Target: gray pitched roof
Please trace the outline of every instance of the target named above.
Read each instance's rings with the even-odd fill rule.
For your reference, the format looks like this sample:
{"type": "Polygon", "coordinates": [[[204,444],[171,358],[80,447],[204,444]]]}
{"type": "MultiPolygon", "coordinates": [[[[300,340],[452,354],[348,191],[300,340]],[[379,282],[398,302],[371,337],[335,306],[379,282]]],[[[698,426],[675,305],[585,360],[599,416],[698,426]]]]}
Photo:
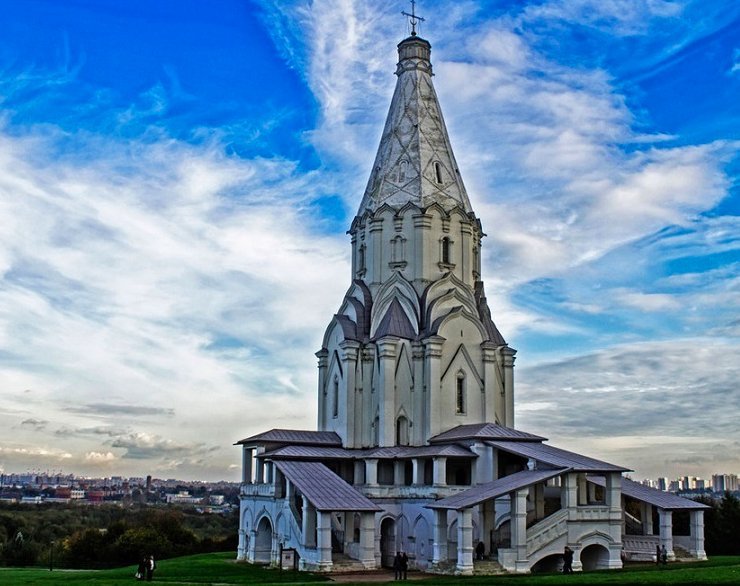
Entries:
{"type": "Polygon", "coordinates": [[[393,299],[390,305],[377,328],[373,339],[379,339],[386,336],[394,336],[411,340],[415,339],[417,334],[408,317],[397,299],[393,299]]]}
{"type": "MultiPolygon", "coordinates": [[[[667,492],[646,486],[623,477],[622,482],[622,491],[623,495],[643,501],[665,510],[685,510],[708,509],[710,507],[701,503],[667,492]]],[[[605,486],[605,479],[602,477],[595,477],[589,476],[587,480],[601,486],[605,486]]]]}
{"type": "Polygon", "coordinates": [[[303,494],[319,511],[363,511],[378,512],[382,509],[356,490],[324,465],[318,462],[280,461],[276,461],[275,465],[303,494]]]}
{"type": "Polygon", "coordinates": [[[278,429],[273,429],[238,441],[235,445],[254,443],[282,443],[312,445],[329,445],[342,446],[341,438],[334,432],[278,429]]]}
{"type": "Polygon", "coordinates": [[[579,454],[554,447],[546,444],[531,442],[497,441],[486,442],[497,448],[559,468],[571,468],[575,471],[584,472],[623,472],[629,469],[598,460],[579,454]]]}
{"type": "Polygon", "coordinates": [[[471,507],[487,500],[498,498],[512,492],[538,483],[559,475],[568,469],[558,469],[556,470],[526,470],[515,473],[484,484],[478,485],[459,493],[439,500],[425,506],[432,509],[440,509],[459,510],[471,507]]]}
{"type": "Polygon", "coordinates": [[[473,424],[461,425],[430,438],[429,443],[449,442],[467,439],[498,440],[506,440],[532,442],[541,442],[547,438],[527,433],[522,431],[492,423],[482,423],[480,424],[473,424]]]}

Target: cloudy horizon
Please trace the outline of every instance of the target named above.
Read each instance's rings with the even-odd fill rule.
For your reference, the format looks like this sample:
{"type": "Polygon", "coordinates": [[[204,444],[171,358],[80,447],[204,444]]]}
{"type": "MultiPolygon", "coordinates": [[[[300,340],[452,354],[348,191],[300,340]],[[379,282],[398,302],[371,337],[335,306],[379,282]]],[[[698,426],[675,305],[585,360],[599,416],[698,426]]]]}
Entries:
{"type": "MultiPolygon", "coordinates": [[[[409,33],[401,14],[407,3],[392,0],[364,3],[353,0],[221,2],[217,8],[192,1],[79,2],[64,7],[50,0],[8,6],[0,39],[0,471],[53,470],[83,474],[238,480],[241,458],[234,442],[270,428],[316,428],[316,349],[350,282],[348,227],[361,200],[395,83],[396,44],[409,33]]],[[[425,19],[420,34],[431,42],[434,82],[471,203],[483,226],[483,278],[494,321],[516,353],[516,427],[548,438],[552,444],[634,469],[633,478],[740,472],[740,427],[736,424],[740,359],[740,6],[722,1],[547,0],[528,3],[466,0],[417,3],[425,19]]]]}

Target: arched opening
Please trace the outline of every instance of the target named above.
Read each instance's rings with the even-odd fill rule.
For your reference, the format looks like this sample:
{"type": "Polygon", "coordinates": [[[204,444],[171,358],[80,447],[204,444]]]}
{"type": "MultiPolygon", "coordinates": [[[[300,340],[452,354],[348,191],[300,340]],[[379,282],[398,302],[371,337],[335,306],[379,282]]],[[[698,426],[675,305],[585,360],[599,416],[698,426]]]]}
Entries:
{"type": "Polygon", "coordinates": [[[272,525],[268,517],[264,515],[257,526],[254,550],[254,563],[263,564],[269,564],[271,560],[273,529],[272,525]]]}
{"type": "Polygon", "coordinates": [[[563,567],[563,555],[559,553],[550,555],[543,558],[534,564],[531,569],[531,573],[542,573],[561,572],[563,567]]]}
{"type": "Polygon", "coordinates": [[[415,550],[415,564],[417,568],[425,568],[428,564],[428,558],[430,550],[429,543],[429,526],[425,519],[419,518],[414,528],[415,550]]]}
{"type": "Polygon", "coordinates": [[[582,564],[583,570],[588,571],[588,570],[605,569],[609,568],[609,552],[607,548],[599,544],[592,544],[583,549],[580,554],[580,560],[582,564]]]}
{"type": "Polygon", "coordinates": [[[409,424],[408,419],[404,416],[399,416],[396,421],[396,445],[404,446],[409,445],[409,424]]]}
{"type": "Polygon", "coordinates": [[[384,567],[392,567],[396,551],[396,524],[393,518],[386,518],[382,520],[380,528],[380,539],[381,565],[384,567]]]}

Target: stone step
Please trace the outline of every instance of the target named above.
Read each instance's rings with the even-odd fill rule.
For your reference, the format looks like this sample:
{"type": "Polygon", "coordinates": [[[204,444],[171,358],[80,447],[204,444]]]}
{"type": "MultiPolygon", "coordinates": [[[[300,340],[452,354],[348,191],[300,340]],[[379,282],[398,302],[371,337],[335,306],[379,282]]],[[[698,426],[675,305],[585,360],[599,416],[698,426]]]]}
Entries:
{"type": "Polygon", "coordinates": [[[492,560],[482,560],[478,561],[474,561],[474,575],[490,575],[507,574],[506,570],[496,561],[492,560]]]}

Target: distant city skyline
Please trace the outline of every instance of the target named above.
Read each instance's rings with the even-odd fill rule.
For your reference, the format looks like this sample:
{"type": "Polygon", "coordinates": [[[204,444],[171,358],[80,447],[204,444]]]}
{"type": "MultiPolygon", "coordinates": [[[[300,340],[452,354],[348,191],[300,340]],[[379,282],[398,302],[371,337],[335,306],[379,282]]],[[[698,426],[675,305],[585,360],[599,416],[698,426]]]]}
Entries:
{"type": "MultiPolygon", "coordinates": [[[[0,470],[64,468],[86,476],[116,474],[238,480],[241,453],[232,443],[268,428],[316,428],[316,358],[325,326],[349,285],[349,243],[345,232],[360,202],[393,90],[397,43],[410,32],[400,12],[410,5],[396,0],[247,1],[109,0],[0,2],[0,402],[0,470]]],[[[419,33],[431,42],[435,84],[464,181],[484,231],[482,275],[496,324],[516,355],[516,428],[550,438],[555,445],[634,469],[633,479],[740,471],[740,430],[737,425],[740,367],[740,3],[716,0],[609,2],[590,0],[486,3],[442,1],[415,4],[425,19],[419,33]]]]}

